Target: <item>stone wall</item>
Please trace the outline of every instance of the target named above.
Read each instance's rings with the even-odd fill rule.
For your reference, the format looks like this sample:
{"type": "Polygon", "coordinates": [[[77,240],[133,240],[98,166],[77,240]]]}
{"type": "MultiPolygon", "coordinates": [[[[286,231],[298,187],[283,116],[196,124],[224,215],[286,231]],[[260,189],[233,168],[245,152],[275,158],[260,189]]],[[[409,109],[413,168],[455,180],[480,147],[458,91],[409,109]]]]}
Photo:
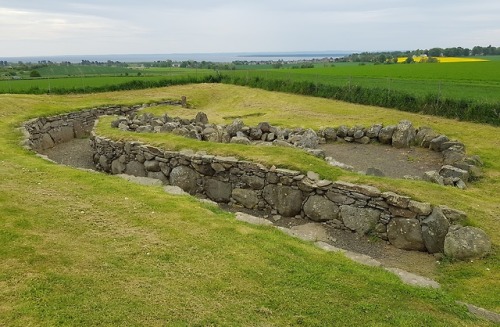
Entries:
{"type": "Polygon", "coordinates": [[[466,218],[466,213],[443,206],[432,206],[392,192],[382,192],[373,186],[352,184],[348,182],[321,180],[315,172],[304,173],[285,169],[268,168],[256,163],[190,151],[172,152],[136,142],[118,142],[91,133],[95,121],[100,115],[122,115],[132,113],[144,107],[165,104],[181,104],[176,101],[167,101],[148,105],[99,107],[55,116],[32,119],[24,124],[25,145],[36,151],[41,151],[74,138],[91,135],[91,143],[94,150],[94,161],[98,170],[114,174],[125,174],[155,178],[166,184],[178,186],[191,194],[210,199],[217,202],[287,217],[299,217],[364,234],[375,235],[402,249],[443,253],[461,260],[483,256],[490,251],[491,243],[485,233],[480,229],[461,226],[466,218]]]}
{"type": "Polygon", "coordinates": [[[238,118],[228,125],[217,125],[209,123],[207,115],[200,111],[193,120],[176,117],[170,117],[166,114],[160,117],[149,114],[138,115],[134,113],[125,117],[120,117],[113,122],[112,126],[127,131],[141,132],[172,133],[204,141],[224,143],[252,144],[299,147],[312,154],[325,159],[329,164],[345,169],[353,170],[350,166],[341,163],[330,157],[325,157],[324,151],[317,148],[320,144],[337,141],[367,144],[376,142],[399,148],[407,148],[411,146],[418,146],[443,154],[443,166],[437,171],[429,171],[420,176],[411,176],[412,179],[421,179],[443,185],[455,186],[464,189],[467,182],[481,177],[482,173],[480,167],[483,163],[478,156],[467,156],[464,144],[456,140],[451,140],[445,135],[437,133],[428,127],[415,128],[410,121],[405,120],[396,125],[389,125],[375,124],[368,128],[360,126],[349,127],[342,125],[336,128],[332,127],[323,128],[317,131],[311,129],[297,128],[291,129],[272,125],[267,122],[262,122],[255,126],[247,126],[238,118]]]}
{"type": "Polygon", "coordinates": [[[88,137],[92,129],[97,118],[104,115],[129,115],[145,107],[168,104],[173,105],[180,105],[181,101],[162,101],[157,103],[129,106],[113,106],[99,107],[48,117],[41,117],[33,119],[24,123],[24,127],[26,135],[25,145],[38,152],[51,148],[55,145],[66,142],[74,138],[81,138],[88,137]]]}
{"type": "Polygon", "coordinates": [[[352,184],[347,182],[323,180],[314,172],[303,173],[298,171],[284,169],[268,168],[258,164],[229,157],[218,157],[201,152],[197,153],[188,150],[179,152],[164,150],[137,142],[119,142],[93,134],[91,140],[97,169],[112,174],[125,174],[162,180],[164,184],[176,185],[189,193],[221,203],[267,212],[273,215],[304,218],[317,222],[324,222],[336,227],[350,230],[358,233],[375,235],[401,249],[442,253],[457,257],[455,248],[444,245],[461,243],[448,240],[455,235],[460,235],[462,241],[483,245],[474,247],[468,254],[461,254],[461,258],[482,256],[489,251],[487,236],[482,231],[461,225],[466,219],[466,213],[443,206],[432,206],[392,192],[382,192],[373,186],[352,184]],[[456,233],[459,229],[466,233],[456,233]],[[483,235],[479,242],[479,234],[483,235]]]}

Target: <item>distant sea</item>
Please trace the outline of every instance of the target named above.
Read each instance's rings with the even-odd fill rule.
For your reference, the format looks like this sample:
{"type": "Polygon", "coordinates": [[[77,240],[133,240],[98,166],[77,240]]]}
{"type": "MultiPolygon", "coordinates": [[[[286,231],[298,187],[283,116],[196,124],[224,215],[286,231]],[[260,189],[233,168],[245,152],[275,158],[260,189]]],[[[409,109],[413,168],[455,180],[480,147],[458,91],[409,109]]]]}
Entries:
{"type": "Polygon", "coordinates": [[[149,62],[170,60],[175,61],[184,61],[191,60],[201,62],[201,61],[225,63],[230,63],[234,61],[275,61],[282,60],[286,61],[319,59],[327,57],[338,58],[353,53],[349,51],[320,51],[318,52],[274,52],[252,53],[196,53],[174,54],[119,54],[97,55],[71,55],[49,56],[13,57],[0,57],[0,60],[5,60],[11,62],[16,62],[20,61],[27,62],[36,63],[43,60],[55,62],[61,62],[66,61],[74,63],[78,63],[84,60],[103,62],[111,61],[130,62],[149,62]]]}

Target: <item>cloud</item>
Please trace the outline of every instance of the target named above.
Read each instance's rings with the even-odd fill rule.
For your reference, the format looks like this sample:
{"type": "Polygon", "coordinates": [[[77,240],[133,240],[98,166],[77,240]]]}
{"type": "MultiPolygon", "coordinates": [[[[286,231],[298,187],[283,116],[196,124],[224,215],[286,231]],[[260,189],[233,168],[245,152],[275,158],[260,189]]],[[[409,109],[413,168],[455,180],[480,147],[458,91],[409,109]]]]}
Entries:
{"type": "Polygon", "coordinates": [[[496,0],[476,0],[472,2],[463,0],[421,1],[391,0],[290,0],[286,1],[266,0],[185,0],[181,1],[165,0],[138,1],[134,0],[26,0],[20,1],[0,0],[0,40],[3,44],[1,55],[132,53],[233,52],[253,51],[358,50],[406,49],[457,46],[469,47],[479,44],[492,43],[498,40],[498,18],[500,14],[500,2],[496,0]]]}

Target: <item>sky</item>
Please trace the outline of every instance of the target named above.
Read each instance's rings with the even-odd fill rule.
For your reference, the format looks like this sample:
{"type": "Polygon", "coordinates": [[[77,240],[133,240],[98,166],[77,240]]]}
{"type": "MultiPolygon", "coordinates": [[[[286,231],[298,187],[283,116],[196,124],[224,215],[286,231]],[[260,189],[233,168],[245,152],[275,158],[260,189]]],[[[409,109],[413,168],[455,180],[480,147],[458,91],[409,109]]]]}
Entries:
{"type": "Polygon", "coordinates": [[[121,54],[217,53],[228,52],[286,52],[343,50],[356,52],[366,51],[429,49],[435,47],[447,47],[500,46],[500,0],[494,0],[340,0],[128,0],[0,0],[0,57],[70,55],[121,54]]]}

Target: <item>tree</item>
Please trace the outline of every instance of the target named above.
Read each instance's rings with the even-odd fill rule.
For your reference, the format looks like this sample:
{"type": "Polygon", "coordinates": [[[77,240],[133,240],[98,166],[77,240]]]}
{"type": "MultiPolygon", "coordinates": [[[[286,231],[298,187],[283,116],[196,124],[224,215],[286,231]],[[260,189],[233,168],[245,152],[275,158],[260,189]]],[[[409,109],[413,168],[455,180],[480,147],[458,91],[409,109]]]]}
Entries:
{"type": "Polygon", "coordinates": [[[41,77],[41,74],[36,70],[34,70],[30,72],[30,77],[34,77],[33,78],[37,77],[41,77]]]}
{"type": "Polygon", "coordinates": [[[406,58],[405,63],[410,64],[415,62],[412,55],[410,55],[406,58]]]}

